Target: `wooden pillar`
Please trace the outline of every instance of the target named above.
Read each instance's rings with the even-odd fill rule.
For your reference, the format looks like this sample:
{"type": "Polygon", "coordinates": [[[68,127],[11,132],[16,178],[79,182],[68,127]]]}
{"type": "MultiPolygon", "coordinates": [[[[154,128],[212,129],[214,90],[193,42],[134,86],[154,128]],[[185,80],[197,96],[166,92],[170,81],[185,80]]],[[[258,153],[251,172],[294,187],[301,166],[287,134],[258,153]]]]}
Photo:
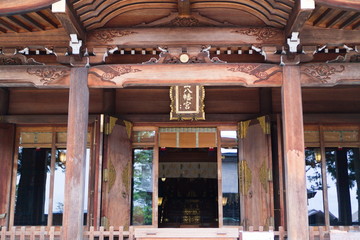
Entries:
{"type": "Polygon", "coordinates": [[[65,197],[65,201],[63,223],[63,239],[68,239],[79,240],[83,239],[83,220],[85,177],[86,155],[86,149],[88,125],[89,91],[87,84],[87,80],[88,72],[87,68],[74,68],[71,70],[70,81],[69,106],[68,115],[67,142],[66,167],[65,197]]]}
{"type": "Polygon", "coordinates": [[[284,150],[285,172],[286,196],[287,222],[288,240],[309,240],[308,225],[307,194],[306,184],[304,144],[304,135],[303,122],[302,103],[300,77],[300,66],[284,66],[283,69],[282,102],[283,128],[284,150]]]}

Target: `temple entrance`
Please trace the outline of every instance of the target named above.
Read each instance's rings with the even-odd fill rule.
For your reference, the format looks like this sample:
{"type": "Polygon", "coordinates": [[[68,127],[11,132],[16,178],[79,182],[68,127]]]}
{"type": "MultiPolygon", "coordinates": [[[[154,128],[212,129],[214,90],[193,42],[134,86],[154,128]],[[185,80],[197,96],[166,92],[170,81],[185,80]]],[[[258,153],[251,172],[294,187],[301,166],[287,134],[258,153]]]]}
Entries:
{"type": "Polygon", "coordinates": [[[161,148],[159,152],[159,184],[158,219],[159,227],[218,227],[218,206],[217,153],[216,148],[161,148]]]}

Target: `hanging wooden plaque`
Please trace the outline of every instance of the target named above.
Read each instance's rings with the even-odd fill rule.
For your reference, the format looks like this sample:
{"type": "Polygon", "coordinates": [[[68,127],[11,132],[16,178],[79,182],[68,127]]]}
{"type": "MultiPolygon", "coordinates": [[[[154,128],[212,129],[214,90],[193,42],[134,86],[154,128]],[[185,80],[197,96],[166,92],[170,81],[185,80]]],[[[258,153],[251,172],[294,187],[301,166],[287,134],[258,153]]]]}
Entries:
{"type": "Polygon", "coordinates": [[[171,108],[170,116],[170,120],[205,120],[204,103],[205,94],[205,90],[203,86],[195,85],[186,85],[182,86],[174,86],[170,88],[171,108]]]}

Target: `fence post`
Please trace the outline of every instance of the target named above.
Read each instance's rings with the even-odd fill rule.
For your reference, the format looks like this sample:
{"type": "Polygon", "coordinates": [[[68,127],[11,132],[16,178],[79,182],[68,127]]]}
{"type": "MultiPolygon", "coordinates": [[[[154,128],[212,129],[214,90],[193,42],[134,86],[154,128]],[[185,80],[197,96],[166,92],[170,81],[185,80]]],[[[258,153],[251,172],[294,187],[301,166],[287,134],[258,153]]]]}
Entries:
{"type": "Polygon", "coordinates": [[[45,240],[45,235],[44,237],[45,233],[45,228],[43,225],[40,229],[40,235],[39,233],[40,237],[40,240],[45,240]]]}
{"type": "Polygon", "coordinates": [[[22,226],[20,230],[20,240],[25,240],[25,236],[26,232],[25,226],[22,226]]]}
{"type": "Polygon", "coordinates": [[[6,234],[7,228],[6,227],[2,227],[1,230],[0,240],[6,240],[6,234]]]}
{"type": "Polygon", "coordinates": [[[91,226],[89,232],[89,240],[94,240],[94,226],[91,226]]]}
{"type": "Polygon", "coordinates": [[[314,228],[313,227],[309,227],[309,240],[314,240],[314,228]]]}
{"type": "Polygon", "coordinates": [[[123,240],[123,230],[124,230],[123,226],[120,226],[119,229],[119,240],[123,240]]]}
{"type": "Polygon", "coordinates": [[[279,228],[279,240],[284,240],[284,229],[281,225],[279,228]]]}
{"type": "Polygon", "coordinates": [[[322,226],[320,226],[319,229],[320,240],[324,240],[324,227],[322,226]]]}
{"type": "Polygon", "coordinates": [[[111,226],[109,228],[109,240],[113,240],[114,238],[114,228],[115,227],[111,226]]]}
{"type": "Polygon", "coordinates": [[[15,240],[16,228],[17,227],[12,227],[11,231],[10,240],[15,240]]]}
{"type": "Polygon", "coordinates": [[[100,228],[99,240],[104,240],[104,228],[102,225],[100,228]]]}
{"type": "Polygon", "coordinates": [[[130,226],[129,229],[129,238],[127,239],[131,240],[134,240],[134,231],[133,226],[130,226]]]}
{"type": "Polygon", "coordinates": [[[50,239],[50,240],[54,240],[55,231],[53,230],[55,230],[53,226],[52,228],[51,226],[49,234],[50,236],[49,235],[50,239]]]}
{"type": "Polygon", "coordinates": [[[30,229],[30,240],[35,240],[35,228],[33,225],[30,229]]]}

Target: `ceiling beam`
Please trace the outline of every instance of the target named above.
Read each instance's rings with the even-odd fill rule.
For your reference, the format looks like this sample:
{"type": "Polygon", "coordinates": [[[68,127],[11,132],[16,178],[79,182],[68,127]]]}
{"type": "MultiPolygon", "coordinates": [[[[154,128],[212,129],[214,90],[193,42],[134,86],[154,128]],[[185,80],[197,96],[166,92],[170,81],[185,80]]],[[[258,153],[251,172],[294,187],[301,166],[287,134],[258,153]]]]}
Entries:
{"type": "Polygon", "coordinates": [[[73,34],[77,34],[78,38],[84,41],[86,37],[85,30],[78,16],[77,16],[75,11],[69,3],[68,4],[66,0],[62,0],[58,2],[57,2],[52,5],[52,11],[57,18],[61,23],[63,27],[68,35],[73,34]]]}
{"type": "Polygon", "coordinates": [[[345,9],[351,11],[360,11],[360,1],[358,0],[315,0],[316,4],[322,5],[330,7],[335,8],[345,9]]]}
{"type": "Polygon", "coordinates": [[[285,38],[290,37],[292,32],[300,32],[302,29],[305,23],[315,8],[315,4],[314,0],[297,0],[299,1],[295,1],[295,5],[286,26],[285,31],[285,38]]]}
{"type": "Polygon", "coordinates": [[[0,1],[0,15],[8,15],[21,14],[25,13],[39,10],[47,7],[60,0],[6,0],[4,1],[0,1]]]}

